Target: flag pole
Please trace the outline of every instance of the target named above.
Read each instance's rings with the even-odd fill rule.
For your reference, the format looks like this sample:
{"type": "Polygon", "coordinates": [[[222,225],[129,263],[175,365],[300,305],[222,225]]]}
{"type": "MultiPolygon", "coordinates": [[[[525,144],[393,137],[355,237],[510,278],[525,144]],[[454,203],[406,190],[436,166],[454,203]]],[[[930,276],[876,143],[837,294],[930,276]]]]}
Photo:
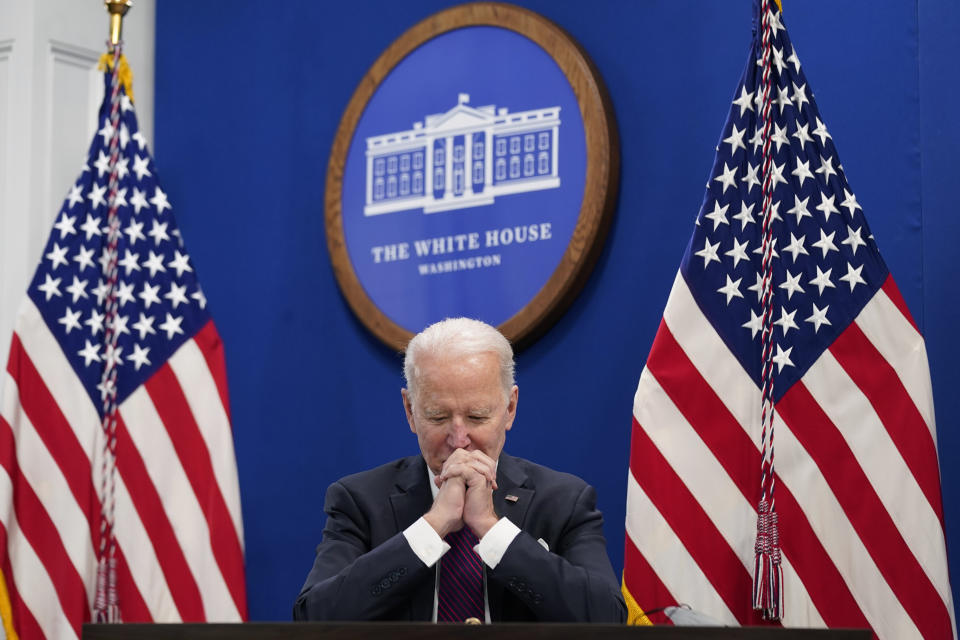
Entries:
{"type": "Polygon", "coordinates": [[[110,16],[109,43],[113,47],[119,44],[122,30],[122,22],[124,16],[132,5],[131,0],[104,0],[104,4],[110,16]]]}

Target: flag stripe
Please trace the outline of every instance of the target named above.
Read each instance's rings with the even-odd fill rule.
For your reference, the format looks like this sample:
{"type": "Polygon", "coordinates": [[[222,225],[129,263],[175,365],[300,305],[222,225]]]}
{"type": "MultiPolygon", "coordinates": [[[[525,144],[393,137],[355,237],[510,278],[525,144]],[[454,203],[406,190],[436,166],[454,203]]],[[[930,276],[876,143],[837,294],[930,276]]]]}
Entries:
{"type": "Polygon", "coordinates": [[[215,383],[217,392],[228,421],[230,420],[230,406],[223,343],[211,319],[193,338],[200,350],[207,363],[207,368],[215,383]]]}
{"type": "MultiPolygon", "coordinates": [[[[7,549],[9,554],[13,579],[16,591],[40,629],[40,634],[36,637],[59,638],[71,638],[78,637],[76,630],[66,618],[59,601],[57,591],[40,559],[22,531],[14,508],[8,515],[5,525],[7,533],[7,549]]],[[[0,476],[0,499],[4,499],[4,503],[13,507],[16,501],[14,488],[10,476],[3,472],[0,476]]]]}
{"type": "MultiPolygon", "coordinates": [[[[758,467],[756,461],[759,433],[755,428],[753,436],[743,425],[759,425],[759,393],[743,369],[718,338],[690,294],[684,279],[678,274],[647,364],[677,406],[687,413],[691,425],[712,425],[697,431],[745,498],[756,500],[758,467]]],[[[783,519],[783,527],[789,526],[790,535],[780,537],[786,556],[804,560],[794,562],[794,567],[823,619],[829,626],[869,627],[860,608],[788,486],[782,480],[786,466],[778,464],[777,508],[783,519]]],[[[807,627],[808,620],[796,623],[807,627]]]]}
{"type": "Polygon", "coordinates": [[[911,325],[919,336],[920,331],[905,301],[891,274],[887,278],[881,288],[892,304],[896,307],[907,322],[911,325]]]}
{"type": "Polygon", "coordinates": [[[153,619],[140,591],[137,587],[120,545],[116,549],[117,583],[120,600],[123,604],[123,622],[152,622],[153,619]]]}
{"type": "MultiPolygon", "coordinates": [[[[70,362],[51,333],[39,311],[30,298],[26,298],[21,306],[16,325],[15,332],[24,350],[63,416],[80,445],[85,457],[89,460],[101,430],[101,422],[96,408],[74,373],[70,362]]],[[[71,476],[77,471],[71,468],[71,476]]],[[[100,471],[93,469],[95,474],[100,471]]]]}
{"type": "Polygon", "coordinates": [[[751,576],[713,523],[705,514],[688,488],[659,452],[639,423],[635,422],[631,450],[631,468],[637,481],[677,536],[683,540],[686,548],[740,624],[763,624],[762,618],[750,606],[749,600],[741,596],[751,590],[751,576]]]}
{"type": "MultiPolygon", "coordinates": [[[[626,534],[663,582],[670,593],[678,596],[677,603],[689,603],[691,607],[712,617],[724,625],[737,625],[737,619],[700,567],[693,559],[683,541],[679,538],[639,484],[631,469],[627,485],[628,509],[626,515],[626,534]]],[[[638,600],[642,608],[652,608],[649,604],[638,600]]],[[[658,603],[659,606],[674,604],[674,602],[658,603]]],[[[643,593],[637,590],[634,595],[639,596],[643,593]]]]}
{"type": "MultiPolygon", "coordinates": [[[[230,619],[240,619],[245,609],[245,598],[243,593],[242,552],[237,533],[222,495],[217,489],[217,480],[212,467],[209,451],[175,374],[169,365],[163,365],[144,385],[156,412],[166,430],[202,512],[209,531],[208,538],[219,572],[229,588],[235,611],[222,604],[207,612],[212,616],[226,616],[230,619]]],[[[204,591],[205,596],[214,595],[204,591]]]]}
{"type": "Polygon", "coordinates": [[[63,473],[74,497],[88,521],[91,541],[98,544],[100,505],[97,488],[101,477],[101,465],[93,465],[89,456],[101,434],[100,420],[84,389],[75,376],[71,374],[70,365],[31,299],[26,298],[21,306],[11,352],[11,360],[15,354],[17,365],[15,370],[8,368],[12,376],[19,380],[19,397],[28,415],[37,416],[32,422],[43,426],[38,432],[63,473]]]}
{"type": "Polygon", "coordinates": [[[95,504],[96,495],[93,491],[90,463],[74,431],[69,424],[23,346],[18,335],[14,332],[7,369],[11,378],[7,378],[7,384],[15,383],[18,388],[19,401],[33,424],[39,426],[37,433],[60,469],[77,503],[89,521],[99,514],[99,504],[95,504]]]}
{"type": "Polygon", "coordinates": [[[14,511],[25,540],[34,550],[49,579],[63,613],[73,622],[75,634],[79,635],[81,622],[89,621],[89,611],[83,582],[62,544],[55,526],[37,495],[17,467],[13,455],[13,436],[8,427],[0,430],[0,447],[9,445],[9,449],[4,448],[0,464],[7,473],[12,485],[14,511]]]}
{"type": "Polygon", "coordinates": [[[913,476],[939,521],[939,528],[943,528],[943,517],[938,468],[929,464],[929,460],[936,459],[936,447],[928,432],[925,422],[906,391],[895,371],[854,322],[832,344],[829,351],[869,401],[913,476]]]}
{"type": "Polygon", "coordinates": [[[57,529],[62,532],[84,532],[67,536],[65,542],[74,565],[87,582],[95,569],[90,554],[93,545],[100,540],[91,514],[99,515],[99,502],[93,488],[89,462],[80,448],[73,433],[40,377],[14,334],[15,349],[11,349],[11,363],[16,362],[15,370],[20,380],[19,384],[9,371],[3,376],[6,390],[2,412],[11,431],[10,441],[16,449],[20,467],[30,476],[31,486],[47,486],[45,493],[50,515],[58,521],[57,529]],[[20,441],[13,443],[12,425],[16,425],[20,441]]]}
{"type": "Polygon", "coordinates": [[[14,502],[20,522],[37,520],[37,526],[43,526],[43,530],[36,530],[44,539],[43,545],[51,547],[49,558],[41,553],[45,564],[54,563],[55,570],[60,574],[60,595],[64,598],[76,597],[86,602],[92,600],[92,583],[96,569],[92,553],[92,532],[89,521],[75,500],[61,472],[38,436],[27,410],[19,411],[17,402],[18,390],[16,382],[6,374],[6,386],[9,396],[5,396],[0,423],[0,465],[4,466],[14,483],[14,502]],[[12,425],[16,425],[18,436],[15,441],[12,425]],[[37,494],[42,492],[43,502],[37,494]]]}
{"type": "MultiPolygon", "coordinates": [[[[92,465],[93,480],[90,476],[91,464],[84,451],[92,451],[100,427],[95,408],[75,376],[61,374],[70,366],[30,299],[26,298],[21,307],[16,336],[22,349],[19,372],[30,382],[28,388],[36,390],[45,410],[51,412],[44,417],[48,430],[54,426],[57,417],[66,422],[53,431],[57,447],[63,447],[72,440],[79,444],[65,451],[64,459],[71,461],[61,466],[70,469],[71,487],[75,494],[91,496],[87,517],[91,519],[91,535],[97,540],[100,504],[93,486],[99,486],[100,465],[92,465]],[[37,378],[31,378],[29,365],[35,365],[37,378]],[[75,469],[88,469],[81,473],[75,469]]],[[[138,591],[146,590],[151,596],[152,617],[157,620],[176,621],[180,619],[150,541],[132,504],[121,499],[126,493],[123,483],[123,464],[121,464],[117,503],[117,521],[124,523],[117,531],[119,545],[126,550],[127,565],[138,591]]],[[[31,392],[24,397],[31,402],[34,396],[31,392]]]]}
{"type": "MultiPolygon", "coordinates": [[[[839,585],[829,584],[831,588],[848,588],[867,624],[838,624],[831,621],[830,626],[868,626],[874,629],[883,629],[898,638],[917,637],[919,632],[875,564],[820,470],[779,414],[774,415],[777,443],[777,510],[781,515],[781,527],[790,526],[790,535],[786,539],[781,532],[781,544],[793,537],[795,528],[805,516],[814,535],[816,544],[827,553],[826,568],[838,577],[839,585]],[[791,493],[793,485],[802,489],[791,493]],[[796,516],[790,509],[796,504],[796,516]]],[[[794,557],[807,564],[806,556],[793,553],[794,557]]],[[[816,574],[810,571],[811,578],[817,578],[816,574]]]]}
{"type": "MultiPolygon", "coordinates": [[[[677,398],[669,398],[648,368],[642,373],[635,403],[635,430],[644,428],[645,434],[691,491],[699,506],[716,526],[727,544],[739,558],[749,580],[753,570],[755,554],[752,541],[756,531],[756,511],[731,478],[715,456],[674,403],[695,402],[692,398],[684,397],[685,390],[673,388],[677,398]]],[[[784,624],[789,624],[795,615],[805,626],[822,627],[824,622],[816,610],[804,585],[793,571],[788,557],[783,556],[786,612],[784,624]]],[[[719,406],[715,411],[727,411],[708,388],[700,391],[699,398],[719,406]]],[[[707,432],[712,439],[719,421],[712,419],[698,425],[699,430],[707,432]]],[[[759,452],[749,467],[756,470],[759,464],[759,452]]],[[[639,456],[631,466],[646,464],[639,456]]],[[[653,362],[656,367],[661,364],[659,357],[653,362]]],[[[691,411],[691,420],[699,412],[691,411]]],[[[661,329],[669,337],[669,332],[665,327],[661,329]]],[[[695,371],[687,375],[697,375],[695,371]]]]}
{"type": "MultiPolygon", "coordinates": [[[[873,346],[893,368],[916,408],[923,417],[929,439],[936,445],[935,419],[927,356],[923,338],[900,312],[882,289],[861,312],[856,319],[856,324],[873,346]]],[[[913,437],[922,438],[921,433],[913,437]]]]}
{"type": "MultiPolygon", "coordinates": [[[[625,566],[631,567],[629,571],[624,573],[624,579],[627,589],[635,600],[640,593],[647,600],[650,611],[643,611],[648,617],[656,615],[655,611],[678,603],[683,604],[667,588],[643,555],[637,548],[630,536],[625,536],[625,566]]],[[[655,621],[670,620],[661,614],[655,621]]]]}
{"type": "Polygon", "coordinates": [[[951,622],[942,601],[928,578],[903,540],[843,438],[801,381],[797,382],[780,400],[777,409],[784,422],[822,471],[827,482],[883,577],[918,628],[928,637],[938,637],[951,622]]]}
{"type": "Polygon", "coordinates": [[[12,506],[22,534],[37,554],[55,588],[62,610],[73,620],[77,633],[81,622],[89,620],[88,597],[81,571],[89,578],[95,568],[84,562],[84,552],[89,550],[90,540],[89,535],[72,535],[73,530],[89,533],[88,521],[78,510],[58,468],[46,453],[28,418],[17,403],[18,389],[13,379],[6,373],[7,393],[0,416],[0,464],[5,470],[12,489],[12,506]],[[43,504],[35,491],[34,486],[40,487],[48,498],[47,505],[43,504]],[[19,430],[19,441],[14,440],[13,425],[19,430]],[[61,533],[66,533],[65,541],[61,539],[61,533]]]}
{"type": "MultiPolygon", "coordinates": [[[[756,477],[759,467],[759,451],[687,357],[664,323],[657,335],[647,364],[655,376],[660,376],[662,384],[675,405],[683,410],[689,423],[697,428],[698,434],[717,458],[725,473],[737,487],[745,500],[756,491],[756,477]]],[[[803,618],[797,623],[803,626],[816,626],[821,619],[836,622],[838,616],[844,619],[857,610],[856,604],[839,577],[787,489],[782,486],[778,498],[784,521],[790,523],[791,537],[781,539],[786,556],[806,559],[798,567],[798,582],[814,601],[816,616],[803,618]]],[[[756,513],[751,504],[750,509],[741,511],[739,515],[747,526],[755,524],[756,513]]],[[[801,609],[788,608],[788,620],[803,612],[810,612],[810,607],[804,603],[801,609]]],[[[752,554],[753,531],[741,537],[752,554]]],[[[866,624],[865,618],[856,618],[866,624]]],[[[797,597],[791,593],[788,598],[797,597]]]]}
{"type": "MultiPolygon", "coordinates": [[[[13,627],[17,630],[19,638],[26,640],[31,640],[35,638],[44,638],[43,633],[36,619],[26,605],[20,595],[13,578],[10,561],[6,524],[0,524],[0,548],[5,550],[0,559],[3,565],[3,572],[6,579],[6,586],[10,600],[13,627]]],[[[6,481],[10,479],[4,477],[6,481]]],[[[4,493],[0,489],[0,494],[4,493]]]]}
{"type": "MultiPolygon", "coordinates": [[[[724,438],[709,447],[715,451],[723,450],[725,455],[736,456],[727,469],[739,469],[751,474],[750,465],[754,463],[760,437],[760,391],[716,333],[694,299],[683,276],[678,272],[663,317],[663,323],[670,333],[663,338],[670,338],[669,347],[657,361],[663,363],[656,377],[664,385],[664,367],[676,366],[677,391],[681,391],[685,373],[696,374],[691,383],[701,390],[711,392],[701,401],[710,404],[702,408],[698,402],[685,402],[678,406],[702,411],[702,418],[709,418],[709,411],[719,411],[738,427],[715,430],[716,438],[724,438]],[[681,363],[671,364],[670,357],[683,355],[681,363]],[[743,448],[748,441],[751,447],[743,448]]],[[[757,499],[760,487],[750,478],[734,478],[749,501],[757,499]]],[[[691,420],[692,424],[705,423],[701,420],[691,420]]],[[[656,355],[652,348],[650,360],[656,355]]]]}
{"type": "MultiPolygon", "coordinates": [[[[918,483],[866,396],[832,355],[832,351],[826,351],[803,378],[804,385],[832,423],[837,427],[906,544],[910,547],[924,571],[936,585],[942,599],[950,592],[946,566],[938,562],[937,545],[943,545],[942,522],[927,500],[918,483]]],[[[858,367],[881,371],[887,367],[886,363],[877,362],[872,364],[856,363],[858,367]]],[[[872,356],[868,345],[856,345],[868,356],[872,356]]],[[[891,387],[891,395],[895,395],[896,387],[891,387]]],[[[926,433],[920,422],[920,434],[926,433]]]]}
{"type": "MultiPolygon", "coordinates": [[[[219,392],[217,383],[201,344],[192,340],[187,342],[170,358],[169,363],[188,406],[189,411],[203,438],[208,452],[217,452],[230,455],[209,456],[216,484],[222,496],[235,532],[236,545],[234,550],[236,560],[242,558],[242,524],[236,464],[232,462],[234,458],[233,438],[228,416],[222,403],[216,401],[219,392]]],[[[212,329],[212,321],[206,326],[212,329]]],[[[208,337],[204,344],[211,342],[208,337]]]]}
{"type": "MultiPolygon", "coordinates": [[[[190,570],[157,491],[149,475],[140,451],[151,451],[147,459],[154,460],[156,450],[138,448],[131,438],[122,411],[118,414],[117,435],[117,451],[118,468],[128,490],[128,496],[140,519],[149,538],[181,619],[185,622],[201,621],[205,619],[200,590],[190,570]]],[[[124,404],[125,408],[133,396],[124,404]]]]}
{"type": "MultiPolygon", "coordinates": [[[[740,420],[731,412],[726,403],[727,397],[717,393],[704,376],[719,367],[701,369],[687,354],[700,353],[681,344],[679,340],[700,332],[694,325],[693,317],[688,317],[686,323],[678,325],[676,335],[665,319],[661,324],[647,362],[647,368],[673,403],[711,451],[752,508],[758,499],[759,485],[755,480],[760,468],[759,451],[740,420]]],[[[674,286],[685,288],[681,280],[674,286]]],[[[638,412],[635,401],[634,414],[638,412]]]]}
{"type": "MultiPolygon", "coordinates": [[[[129,433],[139,451],[150,451],[151,455],[143,458],[149,478],[163,505],[165,517],[169,522],[201,596],[205,620],[238,620],[239,616],[215,560],[210,532],[206,519],[167,429],[146,389],[141,387],[131,394],[123,404],[121,411],[124,416],[134,415],[136,428],[129,433]]],[[[216,491],[215,486],[210,486],[211,493],[216,491]]]]}
{"type": "MultiPolygon", "coordinates": [[[[128,490],[122,471],[116,487],[116,519],[125,525],[116,529],[118,549],[122,550],[135,588],[141,594],[153,621],[164,622],[180,622],[182,619],[171,590],[176,584],[167,582],[167,571],[161,564],[161,558],[146,528],[149,521],[145,522],[141,519],[128,490]]],[[[118,448],[128,446],[118,437],[118,448]]],[[[121,606],[126,616],[126,602],[121,606]]],[[[182,595],[190,596],[189,592],[182,595]]]]}

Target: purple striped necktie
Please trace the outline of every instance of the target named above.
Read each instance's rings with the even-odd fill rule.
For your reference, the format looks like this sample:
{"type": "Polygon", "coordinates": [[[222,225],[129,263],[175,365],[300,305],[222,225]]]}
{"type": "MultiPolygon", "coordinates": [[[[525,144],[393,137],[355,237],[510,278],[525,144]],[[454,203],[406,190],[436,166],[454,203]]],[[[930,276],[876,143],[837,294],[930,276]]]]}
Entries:
{"type": "Polygon", "coordinates": [[[452,547],[441,559],[439,584],[437,622],[463,622],[471,616],[484,621],[483,565],[482,560],[472,548],[478,543],[478,539],[468,527],[464,526],[461,530],[448,534],[444,540],[452,547]]]}

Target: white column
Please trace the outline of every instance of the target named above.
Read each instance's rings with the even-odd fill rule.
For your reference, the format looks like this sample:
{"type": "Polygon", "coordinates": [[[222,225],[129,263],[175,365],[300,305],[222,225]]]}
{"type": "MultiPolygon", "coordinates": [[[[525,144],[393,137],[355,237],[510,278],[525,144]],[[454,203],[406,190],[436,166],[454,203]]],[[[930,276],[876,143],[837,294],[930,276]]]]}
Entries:
{"type": "Polygon", "coordinates": [[[373,179],[373,156],[369,147],[367,150],[366,183],[366,204],[369,205],[373,203],[373,193],[372,189],[373,179]]]}
{"type": "Polygon", "coordinates": [[[552,129],[552,161],[551,174],[554,178],[558,176],[558,157],[559,135],[559,124],[555,124],[552,129]]]}
{"type": "Polygon", "coordinates": [[[424,194],[425,202],[429,202],[433,200],[433,149],[434,139],[431,137],[426,140],[424,151],[424,194]]]}
{"type": "Polygon", "coordinates": [[[473,145],[474,141],[472,133],[464,133],[464,161],[465,181],[464,196],[468,197],[473,195],[473,190],[472,186],[473,178],[472,174],[473,160],[473,145]]]}
{"type": "Polygon", "coordinates": [[[484,157],[485,193],[489,192],[492,186],[494,159],[493,136],[492,129],[488,127],[485,131],[485,155],[484,157]]]}
{"type": "Polygon", "coordinates": [[[452,135],[445,138],[445,179],[444,200],[453,197],[453,180],[452,176],[453,170],[453,153],[452,155],[453,139],[452,135]]]}

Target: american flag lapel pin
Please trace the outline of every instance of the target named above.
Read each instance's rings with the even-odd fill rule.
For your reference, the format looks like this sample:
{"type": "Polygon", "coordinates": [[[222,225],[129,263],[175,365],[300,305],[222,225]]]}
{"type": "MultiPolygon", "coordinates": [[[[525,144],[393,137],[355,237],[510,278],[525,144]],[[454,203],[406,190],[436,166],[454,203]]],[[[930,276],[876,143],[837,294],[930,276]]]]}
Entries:
{"type": "Polygon", "coordinates": [[[511,494],[509,494],[505,496],[505,500],[508,502],[515,503],[519,500],[518,496],[511,494]]]}

